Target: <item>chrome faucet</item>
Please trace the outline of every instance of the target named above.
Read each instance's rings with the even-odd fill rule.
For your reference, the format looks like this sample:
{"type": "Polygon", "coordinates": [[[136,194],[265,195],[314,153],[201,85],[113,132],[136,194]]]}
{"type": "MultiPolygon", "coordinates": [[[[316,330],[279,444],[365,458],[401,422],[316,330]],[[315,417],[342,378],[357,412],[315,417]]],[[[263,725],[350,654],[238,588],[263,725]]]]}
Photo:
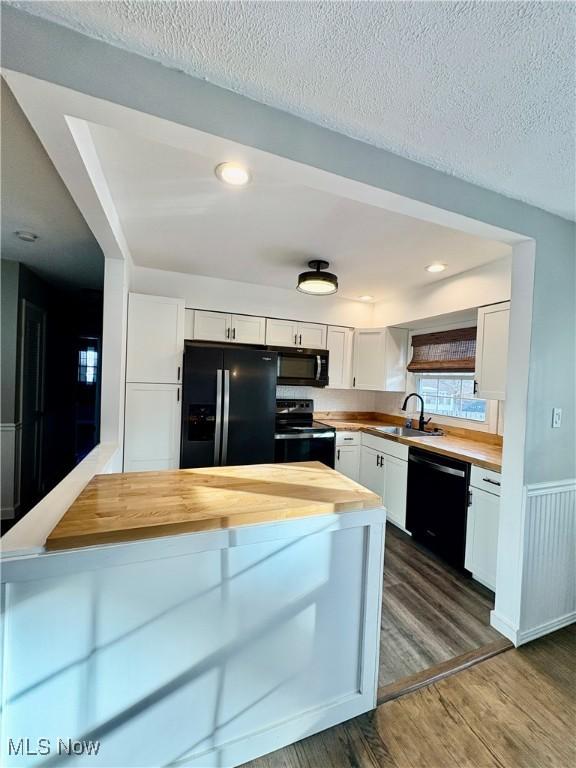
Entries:
{"type": "Polygon", "coordinates": [[[404,411],[406,411],[407,404],[411,397],[415,397],[419,399],[421,408],[420,410],[419,423],[418,427],[420,431],[425,431],[425,426],[432,418],[425,420],[424,415],[424,401],[422,397],[417,393],[412,393],[407,395],[405,399],[401,408],[404,411]]]}

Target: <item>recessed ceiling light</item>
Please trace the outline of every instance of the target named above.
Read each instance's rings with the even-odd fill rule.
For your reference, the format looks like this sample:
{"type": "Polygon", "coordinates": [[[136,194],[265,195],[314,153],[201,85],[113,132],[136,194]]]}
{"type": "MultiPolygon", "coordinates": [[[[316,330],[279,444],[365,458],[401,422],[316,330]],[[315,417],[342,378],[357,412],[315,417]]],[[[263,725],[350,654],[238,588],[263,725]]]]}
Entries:
{"type": "Polygon", "coordinates": [[[317,295],[325,295],[335,293],[338,289],[338,279],[335,274],[321,271],[329,266],[329,262],[322,260],[311,260],[308,265],[312,271],[308,271],[301,273],[298,277],[297,289],[302,292],[317,295]]]}
{"type": "Polygon", "coordinates": [[[36,241],[38,239],[38,235],[32,232],[28,231],[21,231],[19,230],[14,233],[20,240],[31,243],[36,241]]]}
{"type": "Polygon", "coordinates": [[[370,295],[363,295],[358,297],[358,299],[362,301],[370,301],[374,299],[374,297],[370,295]]]}
{"type": "Polygon", "coordinates": [[[447,265],[442,263],[434,263],[427,266],[426,265],[426,270],[431,273],[436,273],[444,271],[446,269],[447,265]]]}
{"type": "Polygon", "coordinates": [[[250,173],[247,168],[237,163],[231,162],[224,162],[215,167],[215,174],[219,180],[227,184],[234,186],[242,186],[248,184],[251,178],[250,173]]]}

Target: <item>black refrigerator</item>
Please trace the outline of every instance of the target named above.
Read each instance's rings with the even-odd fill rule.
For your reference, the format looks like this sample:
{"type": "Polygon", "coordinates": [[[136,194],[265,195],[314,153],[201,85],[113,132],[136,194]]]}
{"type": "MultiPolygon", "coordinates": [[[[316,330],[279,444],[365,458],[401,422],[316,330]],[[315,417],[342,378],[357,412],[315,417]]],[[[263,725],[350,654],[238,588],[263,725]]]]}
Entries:
{"type": "Polygon", "coordinates": [[[201,344],[186,341],[184,359],[181,454],[180,468],[266,463],[274,461],[274,444],[276,399],[277,353],[248,347],[201,344]]]}

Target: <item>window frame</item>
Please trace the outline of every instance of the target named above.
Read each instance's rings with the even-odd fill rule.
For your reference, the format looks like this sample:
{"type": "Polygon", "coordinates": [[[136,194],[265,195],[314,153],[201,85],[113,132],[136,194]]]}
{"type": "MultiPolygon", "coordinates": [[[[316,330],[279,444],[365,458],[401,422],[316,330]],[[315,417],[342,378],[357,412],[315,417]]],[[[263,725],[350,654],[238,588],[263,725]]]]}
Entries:
{"type": "MultiPolygon", "coordinates": [[[[461,417],[445,416],[434,413],[425,412],[425,418],[430,418],[435,424],[477,431],[498,434],[502,427],[499,421],[499,411],[502,410],[497,400],[486,400],[486,420],[482,422],[461,417]]],[[[411,330],[408,339],[409,349],[412,345],[412,336],[424,333],[439,332],[456,328],[476,325],[476,320],[466,322],[452,323],[439,326],[411,330]]],[[[407,371],[407,392],[419,392],[419,383],[417,379],[424,374],[407,371]]],[[[420,412],[415,397],[407,406],[413,410],[408,412],[410,418],[418,418],[420,412]]],[[[462,378],[476,375],[469,372],[462,372],[462,378]]],[[[439,378],[443,377],[441,373],[429,375],[439,378]]]]}
{"type": "MultiPolygon", "coordinates": [[[[475,398],[485,400],[486,404],[486,417],[484,421],[475,420],[464,417],[449,416],[428,411],[425,411],[425,418],[430,417],[433,422],[450,426],[489,432],[496,433],[498,425],[498,401],[488,400],[484,398],[475,398]]],[[[412,391],[419,393],[419,388],[420,380],[424,378],[447,378],[447,374],[437,373],[431,373],[429,374],[421,373],[408,374],[412,377],[413,387],[412,391]]],[[[475,375],[468,372],[461,374],[451,374],[453,378],[473,379],[475,375]]],[[[416,413],[420,414],[415,400],[414,402],[416,413]]]]}

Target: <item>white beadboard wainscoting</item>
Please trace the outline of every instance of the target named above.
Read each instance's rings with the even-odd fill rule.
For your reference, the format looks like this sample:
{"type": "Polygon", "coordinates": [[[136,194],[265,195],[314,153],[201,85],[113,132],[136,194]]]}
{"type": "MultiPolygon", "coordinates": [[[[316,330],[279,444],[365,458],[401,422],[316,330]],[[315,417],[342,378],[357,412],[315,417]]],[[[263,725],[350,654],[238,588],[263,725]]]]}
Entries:
{"type": "Polygon", "coordinates": [[[22,424],[18,423],[2,423],[0,427],[1,485],[1,510],[0,515],[2,519],[14,519],[20,503],[20,464],[21,436],[22,424]]]}
{"type": "Polygon", "coordinates": [[[563,481],[539,483],[526,486],[524,497],[524,541],[522,566],[522,600],[519,627],[513,627],[502,615],[492,612],[492,624],[512,640],[518,646],[576,621],[576,479],[563,481]]]}

